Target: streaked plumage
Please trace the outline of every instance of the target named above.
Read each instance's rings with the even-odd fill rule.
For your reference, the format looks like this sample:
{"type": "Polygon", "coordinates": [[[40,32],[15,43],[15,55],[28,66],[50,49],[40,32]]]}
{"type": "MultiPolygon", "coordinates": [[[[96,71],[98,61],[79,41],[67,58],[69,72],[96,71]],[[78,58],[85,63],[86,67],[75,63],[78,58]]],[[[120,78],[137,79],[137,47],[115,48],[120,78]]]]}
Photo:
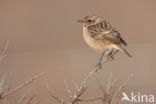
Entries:
{"type": "Polygon", "coordinates": [[[124,46],[127,46],[127,44],[124,40],[120,34],[110,23],[105,20],[100,16],[96,15],[91,15],[93,16],[87,16],[83,18],[85,19],[78,21],[83,23],[83,35],[85,40],[90,47],[96,50],[101,51],[105,51],[107,53],[107,57],[108,55],[112,57],[119,51],[120,51],[126,54],[130,57],[132,56],[124,49],[124,46]]]}

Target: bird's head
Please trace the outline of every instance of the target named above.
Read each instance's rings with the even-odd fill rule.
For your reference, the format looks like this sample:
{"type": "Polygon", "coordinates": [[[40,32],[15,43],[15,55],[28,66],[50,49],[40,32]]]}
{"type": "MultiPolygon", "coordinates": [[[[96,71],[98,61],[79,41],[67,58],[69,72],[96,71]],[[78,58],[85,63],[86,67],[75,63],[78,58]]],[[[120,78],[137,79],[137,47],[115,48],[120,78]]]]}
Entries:
{"type": "Polygon", "coordinates": [[[86,26],[90,26],[95,25],[103,21],[102,17],[98,15],[90,15],[92,16],[87,16],[82,19],[83,20],[78,20],[78,22],[80,22],[84,24],[86,26]]]}

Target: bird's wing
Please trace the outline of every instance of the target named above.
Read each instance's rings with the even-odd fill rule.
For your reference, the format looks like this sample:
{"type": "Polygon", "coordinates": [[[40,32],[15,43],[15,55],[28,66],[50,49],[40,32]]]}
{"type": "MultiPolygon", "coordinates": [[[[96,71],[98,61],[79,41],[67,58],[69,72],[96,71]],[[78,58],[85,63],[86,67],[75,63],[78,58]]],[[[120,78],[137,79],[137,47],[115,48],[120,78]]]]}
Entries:
{"type": "Polygon", "coordinates": [[[120,34],[109,22],[105,21],[103,23],[103,27],[104,27],[102,32],[97,35],[97,38],[104,37],[102,38],[107,39],[115,43],[121,43],[125,45],[126,47],[127,45],[127,44],[124,40],[120,34]]]}
{"type": "Polygon", "coordinates": [[[114,30],[113,30],[108,34],[103,34],[104,38],[106,38],[107,40],[107,38],[114,41],[115,42],[121,43],[125,45],[126,47],[127,45],[127,44],[118,31],[114,30]]]}

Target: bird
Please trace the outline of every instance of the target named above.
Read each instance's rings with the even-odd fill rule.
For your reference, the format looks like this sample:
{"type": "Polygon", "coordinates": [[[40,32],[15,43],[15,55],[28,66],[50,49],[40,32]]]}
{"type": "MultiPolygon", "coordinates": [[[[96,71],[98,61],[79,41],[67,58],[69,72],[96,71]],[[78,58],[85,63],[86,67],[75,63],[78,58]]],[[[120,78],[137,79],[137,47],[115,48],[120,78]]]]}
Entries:
{"type": "Polygon", "coordinates": [[[98,62],[97,66],[100,68],[102,68],[102,62],[104,55],[107,61],[108,60],[110,59],[113,60],[116,53],[120,52],[119,51],[126,54],[127,56],[132,57],[132,56],[125,48],[126,45],[127,47],[127,44],[115,27],[111,24],[107,20],[103,19],[103,17],[99,15],[88,15],[90,16],[86,16],[82,19],[77,21],[77,22],[81,22],[83,25],[83,35],[84,39],[89,46],[93,49],[97,51],[103,52],[102,53],[98,62]]]}

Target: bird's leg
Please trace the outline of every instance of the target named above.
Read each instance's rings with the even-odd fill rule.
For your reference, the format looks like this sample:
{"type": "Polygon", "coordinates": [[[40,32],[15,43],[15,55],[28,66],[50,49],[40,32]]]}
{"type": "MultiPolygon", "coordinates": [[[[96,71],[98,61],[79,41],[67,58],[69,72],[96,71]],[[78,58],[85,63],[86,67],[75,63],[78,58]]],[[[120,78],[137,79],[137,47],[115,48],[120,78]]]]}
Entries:
{"type": "Polygon", "coordinates": [[[104,54],[105,56],[105,52],[104,50],[100,57],[98,62],[95,67],[97,67],[97,69],[102,69],[102,62],[101,64],[104,54]]]}
{"type": "Polygon", "coordinates": [[[118,51],[119,50],[112,49],[110,53],[108,55],[108,60],[109,58],[111,62],[112,61],[115,60],[114,56],[118,51]]]}
{"type": "Polygon", "coordinates": [[[114,52],[115,52],[113,48],[112,48],[108,54],[107,58],[108,57],[109,60],[110,58],[110,61],[114,60],[114,52]]]}

